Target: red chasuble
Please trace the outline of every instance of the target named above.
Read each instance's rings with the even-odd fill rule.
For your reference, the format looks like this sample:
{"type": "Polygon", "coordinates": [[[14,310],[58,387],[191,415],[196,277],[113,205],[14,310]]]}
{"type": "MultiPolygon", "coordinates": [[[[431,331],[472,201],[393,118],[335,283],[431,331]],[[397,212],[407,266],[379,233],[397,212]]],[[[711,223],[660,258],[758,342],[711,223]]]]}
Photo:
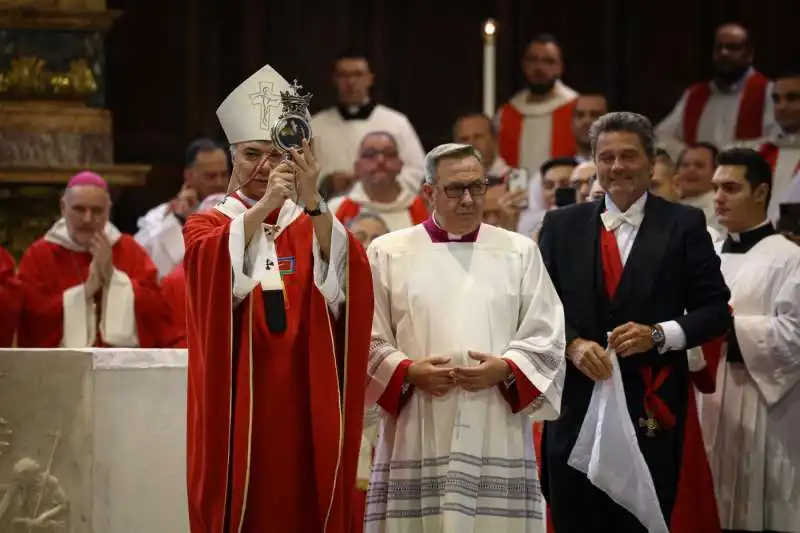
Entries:
{"type": "MultiPolygon", "coordinates": [[[[671,533],[714,533],[722,531],[715,498],[713,480],[702,437],[695,398],[694,388],[690,386],[687,390],[688,399],[686,409],[681,457],[681,465],[675,501],[671,517],[665,517],[671,533]]],[[[645,385],[644,401],[648,410],[652,412],[663,428],[668,429],[675,426],[675,417],[658,396],[658,387],[670,374],[667,367],[654,376],[650,366],[643,366],[640,371],[645,385]]],[[[623,272],[623,266],[615,235],[601,226],[600,246],[605,285],[610,298],[614,297],[623,272]]]]}
{"type": "MultiPolygon", "coordinates": [[[[520,167],[520,155],[523,124],[525,117],[512,103],[506,102],[501,109],[500,121],[498,133],[500,155],[510,167],[520,167]]],[[[550,145],[550,154],[552,158],[572,156],[576,154],[577,148],[572,130],[572,116],[578,99],[574,99],[557,108],[551,113],[552,123],[550,145]]]]}
{"type": "MultiPolygon", "coordinates": [[[[90,253],[73,251],[55,243],[40,239],[32,244],[20,262],[18,275],[25,298],[20,320],[17,343],[19,347],[51,348],[60,346],[63,336],[63,294],[65,290],[86,282],[93,257],[90,253]]],[[[132,285],[135,301],[134,307],[139,346],[143,348],[159,347],[164,315],[164,307],[157,281],[157,270],[145,251],[131,236],[123,234],[112,247],[112,260],[114,267],[127,275],[132,285]]],[[[97,311],[96,315],[99,322],[103,305],[113,305],[113,302],[104,302],[100,290],[96,296],[97,311]]],[[[105,346],[98,326],[95,346],[105,346]]]]}
{"type": "MultiPolygon", "coordinates": [[[[355,218],[359,215],[362,207],[359,203],[355,202],[349,198],[345,198],[340,205],[336,212],[336,217],[345,225],[355,218]]],[[[413,226],[425,221],[429,216],[427,207],[422,197],[417,196],[408,208],[409,217],[413,226]]]]}
{"type": "MultiPolygon", "coordinates": [[[[763,136],[763,119],[768,81],[761,73],[755,72],[747,78],[739,104],[734,140],[742,140],[755,139],[763,136]]],[[[707,82],[701,82],[693,85],[689,88],[683,117],[683,141],[690,145],[696,143],[700,119],[711,94],[711,85],[707,82]]]]}
{"type": "Polygon", "coordinates": [[[348,232],[348,256],[344,305],[339,320],[335,322],[326,301],[313,282],[312,219],[304,213],[281,232],[275,241],[284,287],[287,327],[283,333],[273,333],[267,329],[260,286],[255,288],[236,308],[232,305],[232,268],[229,249],[231,218],[216,210],[191,216],[184,227],[189,365],[187,431],[187,467],[190,526],[193,533],[261,533],[265,532],[344,533],[350,529],[354,514],[352,510],[363,421],[366,367],[373,310],[371,275],[365,252],[353,235],[348,232]]]}
{"type": "Polygon", "coordinates": [[[15,276],[15,266],[13,257],[4,248],[0,247],[0,347],[11,347],[14,339],[14,335],[18,321],[20,309],[22,301],[22,294],[18,281],[15,276]]]}
{"type": "Polygon", "coordinates": [[[160,288],[169,314],[163,329],[163,346],[170,348],[186,348],[186,287],[184,267],[181,263],[176,268],[162,280],[160,288]]]}

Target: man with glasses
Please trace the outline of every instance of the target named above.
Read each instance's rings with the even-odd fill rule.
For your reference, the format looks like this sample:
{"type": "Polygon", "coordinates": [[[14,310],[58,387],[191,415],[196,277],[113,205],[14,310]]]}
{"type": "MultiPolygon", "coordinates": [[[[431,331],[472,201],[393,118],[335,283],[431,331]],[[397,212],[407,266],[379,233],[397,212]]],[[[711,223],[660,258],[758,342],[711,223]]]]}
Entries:
{"type": "Polygon", "coordinates": [[[543,529],[543,503],[538,485],[530,421],[558,418],[565,369],[563,309],[535,244],[527,237],[481,222],[487,185],[480,153],[470,145],[447,144],[436,147],[426,156],[423,192],[433,207],[433,215],[421,225],[374,239],[367,252],[373,274],[375,305],[368,369],[367,405],[380,405],[380,430],[369,492],[364,531],[490,531],[497,533],[543,529]]]}
{"type": "Polygon", "coordinates": [[[719,146],[725,146],[735,141],[756,139],[770,133],[774,129],[773,106],[770,96],[769,81],[753,67],[754,50],[747,30],[738,23],[728,23],[722,25],[716,30],[712,55],[714,70],[713,79],[709,82],[699,82],[689,87],[671,112],[656,128],[656,134],[665,147],[669,144],[679,149],[683,145],[692,145],[698,142],[709,142],[719,146]]]}
{"type": "Polygon", "coordinates": [[[371,213],[380,215],[390,231],[406,228],[422,222],[428,218],[428,210],[424,200],[418,195],[403,187],[398,179],[404,167],[404,163],[400,158],[397,141],[391,133],[384,131],[375,131],[367,134],[361,141],[358,151],[358,157],[353,166],[356,183],[347,195],[336,198],[329,202],[330,210],[345,226],[362,213],[371,213]]]}
{"type": "Polygon", "coordinates": [[[353,164],[357,157],[359,144],[366,133],[379,130],[391,132],[397,141],[400,158],[405,164],[400,176],[400,182],[415,193],[419,191],[422,179],[423,148],[413,126],[405,115],[387,106],[378,103],[370,98],[370,92],[374,79],[366,54],[351,49],[339,55],[334,67],[333,79],[337,92],[337,104],[312,116],[312,129],[317,140],[315,151],[322,168],[322,179],[337,182],[352,180],[353,164]]]}

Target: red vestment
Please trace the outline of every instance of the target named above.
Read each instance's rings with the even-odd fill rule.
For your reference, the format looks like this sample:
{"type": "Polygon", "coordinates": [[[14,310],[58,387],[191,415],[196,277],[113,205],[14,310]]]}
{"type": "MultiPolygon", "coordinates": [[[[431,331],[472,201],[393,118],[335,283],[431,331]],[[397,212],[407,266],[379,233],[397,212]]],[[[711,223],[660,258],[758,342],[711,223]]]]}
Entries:
{"type": "MultiPolygon", "coordinates": [[[[506,102],[501,109],[500,122],[498,130],[498,148],[501,156],[509,166],[516,168],[520,166],[521,156],[521,146],[523,124],[525,117],[511,102],[506,102]]],[[[577,153],[577,147],[572,129],[572,116],[578,99],[572,99],[551,112],[552,122],[549,154],[553,158],[573,156],[577,153]]]]}
{"type": "Polygon", "coordinates": [[[186,348],[186,289],[185,272],[182,264],[178,264],[175,269],[162,279],[160,288],[169,314],[163,329],[163,346],[170,348],[186,348]]]}
{"type": "Polygon", "coordinates": [[[365,251],[349,231],[346,264],[345,300],[339,320],[334,320],[323,295],[313,282],[313,220],[303,213],[274,239],[284,287],[287,328],[282,333],[272,333],[266,326],[262,294],[258,286],[234,308],[230,251],[231,219],[217,209],[191,216],[184,227],[189,365],[187,431],[187,467],[190,527],[193,533],[259,533],[263,532],[344,533],[351,527],[353,499],[363,420],[366,367],[373,309],[372,282],[365,251]]]}
{"type": "MultiPolygon", "coordinates": [[[[20,318],[17,343],[19,347],[51,348],[60,346],[64,335],[63,326],[64,312],[63,295],[66,290],[86,282],[93,257],[89,252],[72,251],[58,244],[41,239],[32,244],[20,262],[18,275],[24,294],[24,302],[20,318]]],[[[139,347],[150,348],[159,346],[164,315],[164,305],[158,286],[156,269],[143,248],[130,235],[121,235],[112,248],[112,261],[114,268],[126,274],[131,283],[135,301],[134,308],[139,347]]],[[[102,306],[115,303],[103,301],[103,291],[99,291],[95,297],[97,308],[96,316],[99,322],[102,306]]],[[[98,326],[94,346],[108,346],[103,340],[98,326]]]]}
{"type": "MultiPolygon", "coordinates": [[[[361,210],[361,205],[349,198],[345,198],[336,211],[336,217],[345,225],[358,216],[361,210]]],[[[412,225],[420,224],[426,220],[429,215],[427,207],[422,197],[417,196],[414,200],[408,207],[408,212],[412,225]]]]}
{"type": "MultiPolygon", "coordinates": [[[[755,72],[745,80],[743,92],[740,100],[734,136],[734,140],[745,140],[758,138],[763,135],[763,119],[767,87],[769,82],[761,73],[755,72]]],[[[683,128],[683,140],[686,144],[691,145],[697,142],[697,134],[701,117],[708,101],[711,96],[711,85],[707,82],[699,82],[689,88],[682,122],[683,128]]]]}
{"type": "Polygon", "coordinates": [[[14,334],[17,326],[22,299],[21,291],[18,280],[15,275],[15,265],[14,260],[10,253],[0,246],[0,347],[11,347],[14,339],[14,334]]]}

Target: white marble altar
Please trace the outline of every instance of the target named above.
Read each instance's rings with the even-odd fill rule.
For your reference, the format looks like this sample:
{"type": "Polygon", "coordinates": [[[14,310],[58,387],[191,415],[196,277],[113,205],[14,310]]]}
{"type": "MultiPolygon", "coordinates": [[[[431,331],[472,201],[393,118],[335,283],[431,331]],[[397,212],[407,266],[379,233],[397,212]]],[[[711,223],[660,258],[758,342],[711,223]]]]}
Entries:
{"type": "Polygon", "coordinates": [[[134,533],[138,532],[183,533],[188,531],[185,478],[186,350],[89,349],[83,350],[38,350],[0,349],[0,533],[31,531],[50,533],[134,533]],[[29,530],[31,521],[47,512],[44,524],[29,530]]]}

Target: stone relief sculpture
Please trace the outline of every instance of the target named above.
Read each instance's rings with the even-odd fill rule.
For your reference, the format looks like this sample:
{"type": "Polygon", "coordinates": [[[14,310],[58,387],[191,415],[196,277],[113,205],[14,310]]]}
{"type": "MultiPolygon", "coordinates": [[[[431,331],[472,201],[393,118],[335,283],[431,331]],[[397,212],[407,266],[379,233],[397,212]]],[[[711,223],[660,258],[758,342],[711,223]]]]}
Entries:
{"type": "MultiPolygon", "coordinates": [[[[57,478],[50,473],[53,460],[61,438],[60,428],[54,435],[54,440],[47,466],[44,470],[37,461],[29,457],[23,457],[13,465],[11,481],[4,486],[0,486],[0,492],[4,487],[5,491],[0,501],[0,533],[68,533],[69,501],[57,478]]],[[[5,420],[0,419],[0,437],[8,424],[5,420]]],[[[8,447],[0,446],[1,451],[8,447]]],[[[10,434],[11,430],[6,430],[10,434]]]]}

